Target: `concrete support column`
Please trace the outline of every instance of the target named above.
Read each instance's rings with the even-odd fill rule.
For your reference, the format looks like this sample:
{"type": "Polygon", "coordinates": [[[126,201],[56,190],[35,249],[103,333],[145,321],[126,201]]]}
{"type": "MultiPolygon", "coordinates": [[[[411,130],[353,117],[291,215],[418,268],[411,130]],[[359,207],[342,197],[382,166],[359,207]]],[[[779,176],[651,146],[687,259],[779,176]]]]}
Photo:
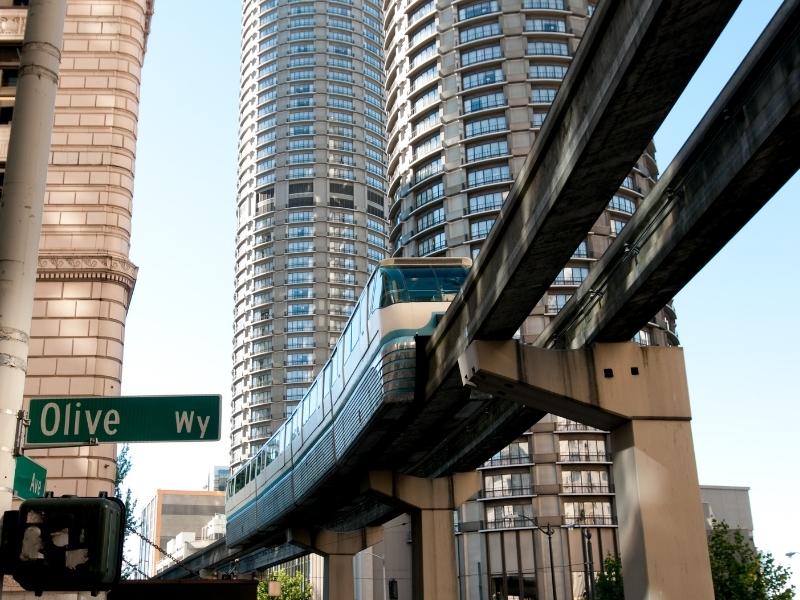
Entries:
{"type": "Polygon", "coordinates": [[[611,442],[614,453],[613,473],[619,522],[619,538],[626,597],[653,600],[676,598],[712,598],[713,594],[708,553],[690,425],[689,421],[653,420],[633,420],[612,431],[611,442]],[[676,573],[676,567],[680,565],[687,567],[676,573]]]}
{"type": "Polygon", "coordinates": [[[458,360],[464,383],[500,397],[507,396],[540,410],[610,431],[622,565],[626,597],[637,600],[665,600],[675,598],[712,598],[713,590],[690,424],[691,414],[682,348],[671,347],[644,347],[631,343],[597,344],[587,348],[565,351],[535,348],[511,342],[474,342],[458,360]]]}
{"type": "Polygon", "coordinates": [[[324,585],[323,596],[324,600],[353,600],[355,592],[353,561],[353,555],[347,554],[329,554],[324,557],[324,585]]]}
{"type": "Polygon", "coordinates": [[[418,600],[458,600],[458,586],[456,568],[456,549],[453,525],[453,511],[480,490],[481,482],[479,472],[455,473],[449,476],[430,479],[422,478],[386,471],[369,472],[366,487],[373,493],[396,504],[411,516],[413,544],[413,579],[412,583],[413,597],[418,600]]]}
{"type": "Polygon", "coordinates": [[[457,582],[455,538],[453,528],[453,509],[420,509],[412,513],[413,556],[414,596],[423,600],[457,600],[457,582]]]}
{"type": "Polygon", "coordinates": [[[324,560],[323,600],[353,600],[355,592],[354,569],[353,558],[357,553],[382,540],[383,532],[380,527],[368,527],[360,530],[344,532],[325,530],[312,530],[297,528],[287,529],[286,534],[287,542],[322,555],[324,560]]]}

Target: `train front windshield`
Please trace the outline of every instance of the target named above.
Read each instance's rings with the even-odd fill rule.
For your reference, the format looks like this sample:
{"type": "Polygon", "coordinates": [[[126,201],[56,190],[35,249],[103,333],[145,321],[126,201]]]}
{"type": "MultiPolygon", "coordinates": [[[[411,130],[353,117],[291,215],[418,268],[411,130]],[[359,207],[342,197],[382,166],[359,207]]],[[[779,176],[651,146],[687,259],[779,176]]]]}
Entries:
{"type": "Polygon", "coordinates": [[[380,306],[384,307],[401,302],[448,302],[453,300],[460,290],[467,275],[469,269],[459,266],[436,267],[426,266],[387,266],[381,268],[379,274],[380,279],[381,299],[380,306]]]}

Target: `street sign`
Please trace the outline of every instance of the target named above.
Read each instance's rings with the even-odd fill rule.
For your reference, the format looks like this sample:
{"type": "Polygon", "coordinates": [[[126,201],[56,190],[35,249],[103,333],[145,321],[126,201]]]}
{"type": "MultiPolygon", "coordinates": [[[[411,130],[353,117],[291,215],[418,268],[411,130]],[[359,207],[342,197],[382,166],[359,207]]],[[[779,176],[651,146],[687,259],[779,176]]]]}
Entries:
{"type": "Polygon", "coordinates": [[[45,493],[46,469],[28,457],[20,455],[15,458],[14,488],[13,495],[16,497],[24,500],[43,497],[45,493]]]}
{"type": "Polygon", "coordinates": [[[99,442],[156,442],[179,441],[214,441],[220,439],[220,425],[221,397],[217,395],[196,395],[192,396],[150,396],[63,398],[41,398],[31,399],[29,409],[30,423],[27,434],[27,445],[49,444],[79,444],[95,440],[99,442]]]}

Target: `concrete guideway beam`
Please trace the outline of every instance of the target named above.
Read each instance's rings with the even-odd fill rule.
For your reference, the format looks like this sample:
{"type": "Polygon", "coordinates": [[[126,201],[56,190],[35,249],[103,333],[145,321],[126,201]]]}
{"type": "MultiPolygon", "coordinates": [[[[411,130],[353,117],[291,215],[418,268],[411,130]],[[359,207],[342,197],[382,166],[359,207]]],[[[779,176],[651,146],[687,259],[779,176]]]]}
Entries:
{"type": "Polygon", "coordinates": [[[598,344],[578,350],[549,350],[521,344],[513,340],[505,342],[474,341],[458,361],[463,383],[502,398],[513,398],[537,409],[611,431],[620,543],[626,597],[649,599],[672,598],[711,598],[713,594],[701,502],[690,425],[688,390],[682,348],[642,347],[634,343],[598,344]]]}
{"type": "Polygon", "coordinates": [[[599,4],[542,129],[463,288],[432,337],[427,348],[432,361],[427,392],[429,398],[445,380],[468,343],[475,339],[509,339],[550,285],[646,147],[658,127],[740,2],[697,2],[693,0],[621,0],[599,4]]]}
{"type": "Polygon", "coordinates": [[[786,0],[665,173],[575,295],[537,340],[536,346],[574,348],[597,341],[606,342],[628,340],[700,270],[800,167],[800,0],[786,0]]]}

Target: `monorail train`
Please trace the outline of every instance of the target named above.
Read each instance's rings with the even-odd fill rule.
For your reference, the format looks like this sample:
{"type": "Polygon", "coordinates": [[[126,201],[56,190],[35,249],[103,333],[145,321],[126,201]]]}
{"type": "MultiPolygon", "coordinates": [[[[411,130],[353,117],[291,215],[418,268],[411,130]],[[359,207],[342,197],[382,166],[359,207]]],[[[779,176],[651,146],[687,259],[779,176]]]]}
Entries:
{"type": "Polygon", "coordinates": [[[261,449],[231,477],[226,490],[227,546],[241,546],[265,533],[311,493],[358,446],[359,436],[375,418],[400,418],[413,401],[415,384],[415,335],[430,335],[461,287],[471,264],[468,258],[398,258],[381,261],[365,287],[342,334],[331,353],[330,357],[290,416],[261,449]]]}

